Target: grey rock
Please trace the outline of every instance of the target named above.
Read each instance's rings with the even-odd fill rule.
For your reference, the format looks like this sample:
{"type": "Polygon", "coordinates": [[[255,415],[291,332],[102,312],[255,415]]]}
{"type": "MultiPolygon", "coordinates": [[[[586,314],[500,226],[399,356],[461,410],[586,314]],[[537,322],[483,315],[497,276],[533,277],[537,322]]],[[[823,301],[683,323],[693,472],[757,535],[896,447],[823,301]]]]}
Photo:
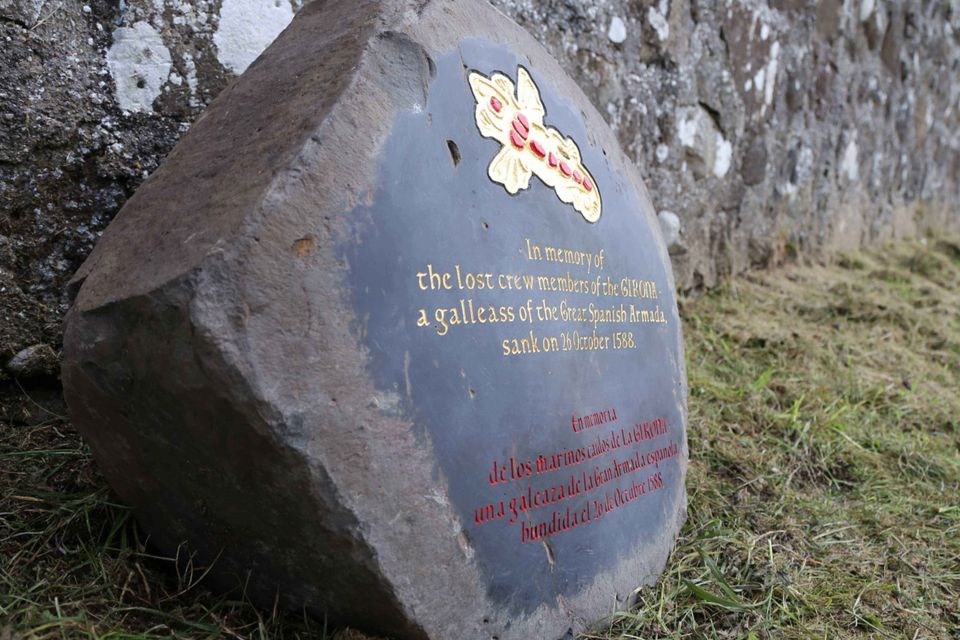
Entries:
{"type": "Polygon", "coordinates": [[[681,328],[667,248],[638,170],[619,148],[614,133],[560,66],[530,35],[485,4],[470,0],[327,3],[307,5],[273,44],[222,92],[111,224],[72,281],[76,297],[65,322],[63,382],[71,417],[86,438],[105,476],[160,548],[172,553],[186,540],[220,586],[242,584],[251,598],[400,638],[558,638],[630,603],[628,594],[661,573],[686,515],[686,383],[681,328]],[[591,281],[610,289],[606,322],[557,318],[569,304],[592,302],[591,281]],[[537,297],[483,272],[579,275],[579,282],[540,285],[537,297]],[[502,73],[524,88],[477,99],[465,72],[502,73]],[[495,301],[504,309],[485,323],[473,306],[495,301]],[[531,136],[527,144],[495,137],[486,126],[531,136]],[[498,282],[497,298],[469,284],[476,269],[478,282],[498,282]],[[532,142],[542,140],[560,157],[554,168],[532,142]],[[522,188],[509,189],[524,167],[537,171],[522,188]],[[462,266],[470,295],[452,292],[462,266]],[[572,250],[556,265],[554,246],[572,250]],[[544,489],[556,503],[531,496],[544,489]]]}
{"type": "Polygon", "coordinates": [[[870,49],[876,49],[884,37],[888,27],[888,17],[884,9],[872,11],[864,22],[863,26],[867,39],[868,45],[870,49]]]}
{"type": "Polygon", "coordinates": [[[41,10],[45,3],[41,0],[0,0],[0,17],[17,23],[25,27],[32,27],[39,19],[41,10]]]}
{"type": "Polygon", "coordinates": [[[676,116],[676,138],[686,151],[692,166],[699,176],[704,177],[710,176],[723,178],[730,169],[731,162],[732,146],[719,130],[709,112],[699,105],[678,109],[676,116]]]}
{"type": "Polygon", "coordinates": [[[59,364],[57,354],[48,344],[38,344],[26,348],[15,354],[6,364],[7,371],[15,377],[29,378],[56,374],[59,364]]]}
{"type": "Polygon", "coordinates": [[[833,39],[838,34],[839,29],[842,4],[840,0],[821,0],[817,2],[816,11],[816,27],[820,35],[829,40],[833,39]]]}
{"type": "MultiPolygon", "coordinates": [[[[900,74],[900,53],[903,42],[903,35],[905,28],[905,20],[903,9],[895,6],[892,10],[886,30],[884,34],[881,46],[880,57],[883,63],[889,72],[895,76],[900,74]]],[[[956,49],[954,48],[952,53],[956,56],[956,49]]]]}
{"type": "Polygon", "coordinates": [[[611,42],[618,44],[623,43],[627,37],[627,31],[626,26],[623,21],[619,16],[615,16],[611,19],[607,34],[607,35],[611,42]]]}
{"type": "Polygon", "coordinates": [[[767,156],[767,152],[764,139],[758,136],[745,150],[741,163],[741,174],[746,185],[753,186],[758,184],[763,181],[766,175],[767,156]]]}
{"type": "Polygon", "coordinates": [[[658,217],[660,228],[664,241],[669,250],[673,248],[677,245],[679,240],[681,231],[681,225],[679,217],[675,213],[668,211],[660,211],[658,217]]]}

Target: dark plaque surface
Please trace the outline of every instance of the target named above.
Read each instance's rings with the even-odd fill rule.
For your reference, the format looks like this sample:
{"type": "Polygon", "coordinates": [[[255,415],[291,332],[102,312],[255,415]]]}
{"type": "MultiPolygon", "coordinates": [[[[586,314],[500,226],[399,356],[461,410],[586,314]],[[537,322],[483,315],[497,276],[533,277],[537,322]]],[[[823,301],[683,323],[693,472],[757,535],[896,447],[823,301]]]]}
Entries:
{"type": "Polygon", "coordinates": [[[173,549],[187,539],[225,586],[245,580],[253,596],[270,603],[278,589],[286,603],[347,623],[409,638],[556,638],[592,622],[660,573],[685,516],[686,386],[682,341],[670,265],[644,186],[600,116],[538,44],[483,2],[321,2],[305,8],[273,46],[222,95],[126,206],[75,279],[80,288],[66,331],[64,381],[72,415],[89,440],[108,478],[161,546],[173,549]]]}
{"type": "MultiPolygon", "coordinates": [[[[684,451],[683,381],[676,302],[655,229],[640,197],[612,168],[600,148],[581,143],[582,159],[602,197],[601,216],[591,223],[534,174],[527,189],[512,195],[488,175],[488,165],[502,148],[533,165],[532,130],[525,146],[505,146],[480,134],[467,72],[515,77],[527,60],[486,40],[471,39],[435,60],[436,73],[423,111],[398,115],[384,152],[372,206],[359,206],[349,215],[350,231],[337,248],[350,267],[351,300],[359,318],[354,328],[370,353],[370,375],[380,389],[399,393],[402,410],[431,441],[452,502],[475,549],[492,598],[507,608],[526,611],[584,588],[603,570],[612,568],[636,543],[653,538],[682,503],[682,473],[675,459],[684,451]]],[[[576,141],[590,140],[578,108],[555,91],[548,78],[529,70],[546,111],[545,121],[576,141]]]]}

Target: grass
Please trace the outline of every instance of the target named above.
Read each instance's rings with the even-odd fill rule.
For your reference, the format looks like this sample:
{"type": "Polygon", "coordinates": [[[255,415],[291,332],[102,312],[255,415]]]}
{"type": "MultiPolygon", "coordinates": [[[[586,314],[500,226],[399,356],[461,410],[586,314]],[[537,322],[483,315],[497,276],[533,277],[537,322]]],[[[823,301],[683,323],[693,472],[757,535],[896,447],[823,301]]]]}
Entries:
{"type": "MultiPolygon", "coordinates": [[[[743,638],[960,638],[960,242],[927,240],[842,256],[829,265],[799,266],[745,275],[701,297],[682,301],[690,379],[690,516],[662,580],[639,591],[637,606],[598,625],[586,638],[743,638]]],[[[174,560],[155,556],[124,508],[113,503],[82,442],[64,419],[57,389],[6,390],[0,427],[0,638],[361,638],[347,630],[333,633],[295,613],[256,610],[239,594],[217,596],[207,592],[186,551],[174,560]]]]}

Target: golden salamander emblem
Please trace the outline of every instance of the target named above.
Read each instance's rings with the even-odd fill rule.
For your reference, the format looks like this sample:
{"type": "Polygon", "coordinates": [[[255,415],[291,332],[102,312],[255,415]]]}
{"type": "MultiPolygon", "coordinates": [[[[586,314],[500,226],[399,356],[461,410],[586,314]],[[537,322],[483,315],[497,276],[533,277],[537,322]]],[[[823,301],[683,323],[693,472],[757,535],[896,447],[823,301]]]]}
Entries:
{"type": "Polygon", "coordinates": [[[476,123],[482,136],[500,141],[502,148],[489,164],[488,175],[493,181],[502,185],[512,195],[528,187],[531,175],[536,174],[544,183],[555,191],[562,202],[570,204],[590,223],[597,222],[601,215],[601,198],[595,182],[582,163],[579,149],[576,143],[553,128],[543,125],[545,109],[541,101],[539,91],[526,69],[520,66],[517,72],[516,94],[510,78],[498,72],[488,77],[476,72],[469,73],[469,82],[476,101],[476,123]]]}

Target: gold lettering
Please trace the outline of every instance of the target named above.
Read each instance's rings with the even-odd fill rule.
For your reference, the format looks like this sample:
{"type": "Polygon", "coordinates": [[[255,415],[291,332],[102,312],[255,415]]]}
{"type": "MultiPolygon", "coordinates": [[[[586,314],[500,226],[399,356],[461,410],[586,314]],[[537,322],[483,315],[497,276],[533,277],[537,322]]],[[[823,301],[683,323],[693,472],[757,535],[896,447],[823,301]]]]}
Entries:
{"type": "Polygon", "coordinates": [[[640,348],[640,339],[629,325],[666,324],[666,315],[658,302],[660,291],[656,282],[639,274],[617,274],[603,248],[544,246],[525,238],[519,252],[528,261],[550,263],[546,272],[501,272],[483,269],[481,265],[459,262],[437,266],[431,262],[414,272],[416,288],[427,301],[440,294],[433,303],[416,308],[416,328],[433,326],[438,336],[446,336],[452,331],[482,332],[497,341],[504,356],[527,356],[550,352],[622,350],[640,348]],[[452,301],[443,299],[444,292],[453,290],[471,292],[469,296],[452,301]],[[499,335],[515,323],[526,325],[525,334],[499,335]],[[522,303],[517,299],[519,291],[530,293],[522,303]],[[565,265],[565,272],[549,273],[559,265],[565,265]],[[639,305],[622,298],[649,301],[639,305]],[[499,291],[513,299],[497,299],[499,291]]]}

